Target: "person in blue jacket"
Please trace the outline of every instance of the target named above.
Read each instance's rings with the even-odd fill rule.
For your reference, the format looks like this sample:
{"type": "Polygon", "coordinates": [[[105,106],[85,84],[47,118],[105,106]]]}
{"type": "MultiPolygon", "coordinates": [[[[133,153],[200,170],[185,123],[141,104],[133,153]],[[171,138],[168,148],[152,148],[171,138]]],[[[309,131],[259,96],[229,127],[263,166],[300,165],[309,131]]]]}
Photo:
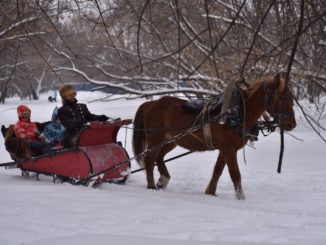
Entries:
{"type": "Polygon", "coordinates": [[[54,145],[61,144],[62,142],[65,131],[65,129],[58,117],[58,109],[56,106],[53,112],[51,123],[46,126],[43,132],[40,137],[44,139],[45,141],[46,142],[54,145]]]}

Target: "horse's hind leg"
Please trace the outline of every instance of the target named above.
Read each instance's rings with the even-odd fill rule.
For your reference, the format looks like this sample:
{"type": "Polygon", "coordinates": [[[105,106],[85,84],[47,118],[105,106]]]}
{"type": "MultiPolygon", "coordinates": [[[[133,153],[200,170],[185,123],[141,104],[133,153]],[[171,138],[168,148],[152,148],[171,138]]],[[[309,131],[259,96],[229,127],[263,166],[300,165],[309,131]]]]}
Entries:
{"type": "Polygon", "coordinates": [[[176,146],[176,145],[172,143],[163,147],[159,153],[157,158],[156,161],[158,168],[159,174],[160,172],[160,177],[156,186],[157,186],[158,189],[162,189],[166,188],[168,184],[170,179],[170,175],[166,166],[164,162],[164,158],[166,154],[175,148],[176,146]]]}
{"type": "Polygon", "coordinates": [[[148,136],[147,141],[147,145],[148,149],[152,149],[152,150],[148,152],[144,159],[146,171],[147,183],[147,188],[150,189],[157,189],[155,183],[153,170],[154,172],[154,166],[160,151],[158,147],[163,141],[160,136],[160,135],[155,134],[157,135],[152,135],[148,136]]]}
{"type": "Polygon", "coordinates": [[[205,194],[210,195],[215,195],[216,193],[217,184],[220,177],[222,173],[225,166],[226,162],[224,158],[220,152],[216,163],[214,169],[212,177],[207,188],[205,192],[205,194]]]}
{"type": "Polygon", "coordinates": [[[241,176],[237,160],[237,152],[235,151],[230,151],[226,152],[223,152],[223,154],[227,163],[230,175],[231,178],[234,185],[235,190],[236,194],[236,198],[240,200],[243,199],[245,199],[245,197],[242,186],[241,180],[241,176]]]}
{"type": "Polygon", "coordinates": [[[157,156],[158,152],[158,150],[153,150],[146,155],[144,159],[145,163],[146,174],[147,180],[147,189],[156,189],[156,187],[154,179],[154,175],[153,170],[154,172],[154,166],[155,160],[157,156]]]}

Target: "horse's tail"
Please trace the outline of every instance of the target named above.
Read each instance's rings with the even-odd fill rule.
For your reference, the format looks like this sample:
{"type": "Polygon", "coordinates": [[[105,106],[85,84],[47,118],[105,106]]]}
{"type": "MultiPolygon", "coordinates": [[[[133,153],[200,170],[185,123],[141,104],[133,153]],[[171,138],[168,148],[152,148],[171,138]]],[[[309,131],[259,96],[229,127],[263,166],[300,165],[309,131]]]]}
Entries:
{"type": "Polygon", "coordinates": [[[146,134],[144,120],[144,110],[147,103],[146,101],[145,103],[140,106],[137,111],[134,119],[133,126],[133,131],[132,146],[134,155],[137,162],[141,167],[144,167],[144,163],[143,158],[140,154],[145,151],[146,147],[146,134]]]}

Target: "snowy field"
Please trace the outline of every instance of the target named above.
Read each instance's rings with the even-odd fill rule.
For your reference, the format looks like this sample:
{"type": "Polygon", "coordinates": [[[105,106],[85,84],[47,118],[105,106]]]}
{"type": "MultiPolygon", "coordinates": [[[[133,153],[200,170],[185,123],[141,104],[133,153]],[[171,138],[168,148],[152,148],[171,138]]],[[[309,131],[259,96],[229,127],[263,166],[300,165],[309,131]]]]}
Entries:
{"type": "MultiPolygon", "coordinates": [[[[242,151],[238,154],[246,199],[242,201],[236,200],[232,184],[226,168],[220,180],[216,197],[207,196],[203,194],[211,176],[213,166],[217,157],[217,152],[196,153],[167,164],[173,178],[165,191],[154,191],[146,190],[145,173],[138,173],[130,177],[125,185],[104,184],[98,189],[61,184],[53,184],[48,177],[41,177],[39,182],[32,178],[22,178],[19,170],[10,170],[0,169],[0,245],[20,244],[29,245],[43,245],[66,244],[72,245],[109,244],[214,244],[326,244],[326,146],[316,135],[300,124],[292,134],[305,141],[299,141],[286,134],[285,155],[281,174],[276,173],[279,150],[279,134],[275,133],[266,138],[260,136],[259,142],[255,143],[256,150],[246,147],[247,166],[243,160],[242,151]]],[[[14,99],[8,100],[5,105],[0,105],[0,124],[7,125],[17,121],[15,107],[20,103],[24,103],[31,107],[33,121],[45,121],[49,120],[55,104],[48,103],[45,95],[39,102],[21,101],[14,99]]],[[[106,113],[110,117],[133,118],[136,109],[143,101],[118,100],[111,102],[97,102],[88,104],[91,111],[98,114],[106,113]]],[[[80,93],[78,97],[80,101],[86,103],[97,98],[99,93],[80,93]]],[[[0,136],[0,162],[11,161],[3,146],[3,138],[0,136]]],[[[128,132],[127,149],[131,156],[131,132],[128,132]]],[[[123,143],[125,130],[121,130],[119,137],[123,143]]],[[[169,157],[185,151],[177,149],[169,157]]],[[[132,168],[138,167],[133,161],[132,168]]]]}

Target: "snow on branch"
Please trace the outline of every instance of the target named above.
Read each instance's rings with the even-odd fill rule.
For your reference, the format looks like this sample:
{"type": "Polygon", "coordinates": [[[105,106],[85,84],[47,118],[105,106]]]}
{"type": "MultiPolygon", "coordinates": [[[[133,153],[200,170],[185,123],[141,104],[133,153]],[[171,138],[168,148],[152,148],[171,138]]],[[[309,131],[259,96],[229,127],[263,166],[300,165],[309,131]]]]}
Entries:
{"type": "Polygon", "coordinates": [[[27,18],[24,19],[19,21],[12,24],[8,27],[4,29],[4,30],[0,32],[0,37],[20,26],[26,23],[32,22],[40,18],[41,17],[36,16],[35,17],[31,17],[27,18]]]}
{"type": "MultiPolygon", "coordinates": [[[[178,88],[175,86],[170,86],[170,88],[166,88],[166,84],[172,84],[167,78],[162,78],[158,79],[145,76],[136,76],[132,77],[115,75],[106,71],[102,66],[96,65],[95,66],[108,76],[111,80],[100,80],[92,78],[85,72],[78,68],[71,57],[66,53],[62,51],[57,50],[56,48],[52,47],[55,52],[59,55],[63,56],[68,60],[71,66],[60,66],[54,70],[59,71],[65,71],[72,72],[79,75],[89,82],[96,85],[101,86],[109,87],[119,89],[127,93],[137,95],[137,97],[144,97],[154,95],[172,94],[179,93],[200,94],[213,95],[219,93],[219,91],[215,90],[193,88],[189,87],[185,88],[178,88]],[[141,86],[137,86],[140,88],[135,88],[134,84],[149,83],[147,82],[157,85],[158,89],[153,89],[151,90],[147,88],[146,90],[141,89],[141,86]]],[[[207,77],[203,76],[197,76],[197,78],[208,79],[207,77]]]]}
{"type": "Polygon", "coordinates": [[[44,32],[32,32],[30,33],[22,34],[10,36],[11,37],[0,38],[0,41],[12,40],[26,38],[33,36],[45,35],[48,33],[44,32]]]}

